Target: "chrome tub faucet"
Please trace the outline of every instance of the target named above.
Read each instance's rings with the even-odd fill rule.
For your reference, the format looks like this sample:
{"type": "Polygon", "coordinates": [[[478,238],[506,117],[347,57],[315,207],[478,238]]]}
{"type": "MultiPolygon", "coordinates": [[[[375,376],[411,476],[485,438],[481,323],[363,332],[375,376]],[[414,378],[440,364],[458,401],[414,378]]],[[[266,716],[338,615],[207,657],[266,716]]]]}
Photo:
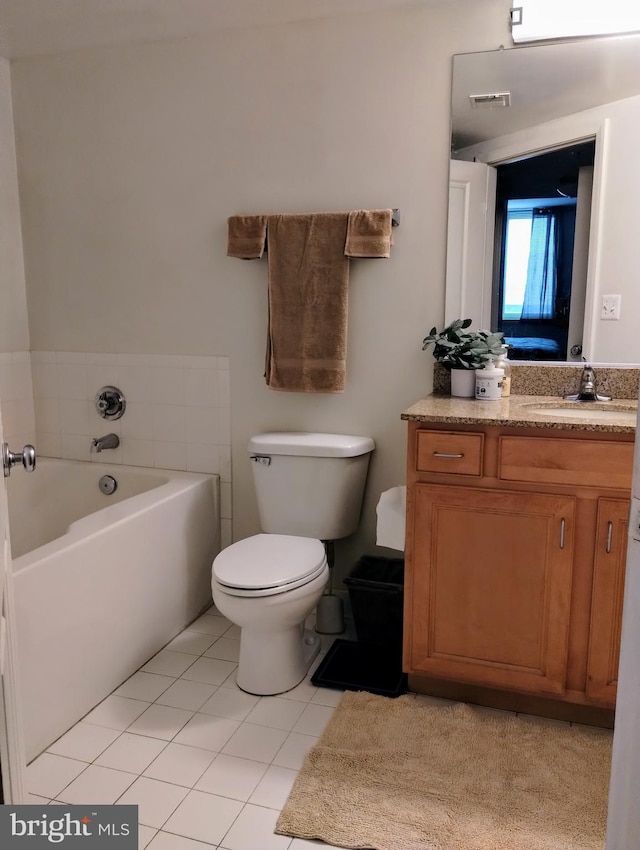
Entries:
{"type": "Polygon", "coordinates": [[[595,370],[589,364],[585,363],[581,374],[579,386],[577,394],[567,395],[563,396],[565,400],[586,402],[593,401],[611,401],[611,397],[599,394],[597,391],[595,370]]]}
{"type": "Polygon", "coordinates": [[[102,437],[92,439],[91,446],[91,452],[100,452],[106,449],[114,449],[119,446],[120,442],[119,436],[113,432],[102,437]]]}

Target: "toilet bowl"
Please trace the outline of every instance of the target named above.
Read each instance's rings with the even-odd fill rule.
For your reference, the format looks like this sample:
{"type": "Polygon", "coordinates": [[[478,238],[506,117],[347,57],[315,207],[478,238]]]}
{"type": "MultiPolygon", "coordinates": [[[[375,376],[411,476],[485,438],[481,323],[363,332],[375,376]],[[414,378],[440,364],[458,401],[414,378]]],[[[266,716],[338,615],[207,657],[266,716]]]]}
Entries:
{"type": "Polygon", "coordinates": [[[304,621],[317,604],[328,581],[329,573],[324,545],[319,539],[279,534],[257,534],[229,546],[215,558],[212,569],[212,596],[217,609],[232,622],[241,627],[240,652],[237,683],[241,689],[253,694],[272,695],[290,690],[302,681],[320,648],[320,637],[304,627],[304,621]]]}

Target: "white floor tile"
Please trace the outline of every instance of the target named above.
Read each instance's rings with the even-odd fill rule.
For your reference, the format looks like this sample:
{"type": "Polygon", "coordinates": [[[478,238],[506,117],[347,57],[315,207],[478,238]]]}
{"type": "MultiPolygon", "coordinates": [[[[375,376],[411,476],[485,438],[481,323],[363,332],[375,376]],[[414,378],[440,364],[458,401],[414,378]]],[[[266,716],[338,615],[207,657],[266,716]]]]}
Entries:
{"type": "Polygon", "coordinates": [[[288,736],[272,761],[274,765],[297,770],[301,768],[307,753],[311,748],[318,741],[318,737],[291,732],[288,736]]]}
{"type": "Polygon", "coordinates": [[[193,655],[163,649],[147,662],[141,669],[145,672],[155,673],[173,677],[180,677],[194,661],[193,655]]]}
{"type": "Polygon", "coordinates": [[[133,773],[138,775],[156,758],[166,745],[166,741],[125,732],[95,760],[95,764],[133,773]]]}
{"type": "Polygon", "coordinates": [[[262,697],[246,718],[247,722],[291,732],[306,708],[306,703],[298,701],[282,699],[278,697],[262,697]]]}
{"type": "Polygon", "coordinates": [[[188,792],[186,788],[144,777],[139,777],[118,800],[118,804],[130,804],[139,806],[139,822],[150,827],[160,828],[183,800],[188,792]]]}
{"type": "Polygon", "coordinates": [[[336,690],[327,688],[319,687],[311,698],[310,703],[336,707],[338,705],[344,694],[344,690],[336,690]]]}
{"type": "Polygon", "coordinates": [[[316,736],[320,736],[331,717],[334,711],[334,707],[315,704],[308,704],[293,728],[294,731],[304,734],[316,736]]]}
{"type": "Polygon", "coordinates": [[[267,768],[266,764],[245,759],[219,754],[194,786],[197,790],[246,802],[256,788],[267,768]]]}
{"type": "Polygon", "coordinates": [[[160,831],[149,846],[149,850],[216,850],[215,845],[208,844],[165,832],[160,831]]]}
{"type": "Polygon", "coordinates": [[[251,711],[258,703],[260,698],[256,696],[245,693],[236,687],[232,688],[228,688],[220,687],[200,708],[201,712],[240,721],[244,720],[251,711]]]}
{"type": "Polygon", "coordinates": [[[225,638],[238,639],[239,641],[241,634],[241,627],[235,624],[232,624],[227,630],[224,634],[225,638]]]}
{"type": "Polygon", "coordinates": [[[88,762],[92,762],[101,753],[119,736],[120,731],[83,722],[79,722],[48,748],[47,752],[88,762]]]}
{"type": "Polygon", "coordinates": [[[296,770],[270,765],[249,799],[251,803],[280,811],[284,806],[298,773],[296,770]]]}
{"type": "Polygon", "coordinates": [[[170,743],[147,768],[143,774],[148,777],[191,788],[203,774],[215,757],[215,753],[207,750],[174,743],[170,743]]]}
{"type": "Polygon", "coordinates": [[[225,637],[220,637],[203,653],[205,657],[210,657],[229,661],[233,661],[237,663],[239,659],[240,643],[238,639],[232,639],[225,637]]]}
{"type": "Polygon", "coordinates": [[[260,726],[244,722],[230,738],[227,744],[222,748],[222,752],[225,754],[267,763],[271,762],[288,735],[285,731],[260,726]]]}
{"type": "Polygon", "coordinates": [[[289,846],[289,850],[342,850],[342,848],[337,848],[336,846],[327,844],[321,841],[300,839],[295,837],[289,846]]]}
{"type": "Polygon", "coordinates": [[[236,663],[217,659],[200,657],[182,674],[182,678],[186,680],[203,682],[209,684],[218,685],[222,684],[237,667],[236,663]]]}
{"type": "Polygon", "coordinates": [[[188,627],[190,631],[195,631],[214,636],[220,636],[226,633],[231,626],[231,622],[222,616],[218,616],[207,613],[205,613],[188,627]]]}
{"type": "Polygon", "coordinates": [[[193,715],[193,711],[157,704],[152,705],[128,727],[128,731],[133,733],[161,739],[168,741],[172,739],[193,715]]]}
{"type": "Polygon", "coordinates": [[[311,701],[314,696],[319,689],[310,683],[308,677],[291,690],[279,695],[282,698],[307,702],[311,701]]]}
{"type": "Polygon", "coordinates": [[[197,791],[191,791],[169,819],[165,825],[164,831],[191,838],[197,841],[208,842],[217,845],[239,814],[243,806],[241,802],[197,791]]]}
{"type": "Polygon", "coordinates": [[[157,699],[163,692],[167,690],[175,680],[173,677],[165,676],[153,673],[138,671],[126,681],[115,691],[115,695],[151,702],[157,699]]]}
{"type": "Polygon", "coordinates": [[[198,682],[193,682],[182,679],[179,679],[157,698],[156,702],[159,704],[196,711],[214,694],[219,686],[198,682]]]}
{"type": "Polygon", "coordinates": [[[144,848],[148,847],[149,843],[157,833],[155,829],[139,824],[138,827],[138,850],[144,850],[144,848]]]}
{"type": "Polygon", "coordinates": [[[104,805],[113,804],[118,798],[136,779],[137,775],[94,765],[89,765],[86,770],[75,779],[57,795],[57,799],[67,804],[97,804],[104,805]]]}
{"type": "Polygon", "coordinates": [[[50,803],[50,799],[46,797],[40,796],[35,794],[27,793],[26,795],[25,804],[36,805],[47,805],[50,803]]]}
{"type": "Polygon", "coordinates": [[[47,753],[44,753],[26,767],[26,784],[28,792],[52,799],[87,767],[87,763],[85,762],[47,753]]]}
{"type": "Polygon", "coordinates": [[[287,850],[292,840],[289,836],[276,835],[274,831],[279,812],[269,809],[248,804],[243,809],[221,842],[220,847],[226,850],[287,850]]]}
{"type": "Polygon", "coordinates": [[[204,633],[187,629],[182,632],[167,645],[165,649],[199,656],[214,643],[215,637],[204,633]]]}
{"type": "Polygon", "coordinates": [[[150,706],[149,702],[112,695],[108,697],[87,715],[83,720],[88,723],[123,731],[150,706]]]}
{"type": "Polygon", "coordinates": [[[229,719],[198,713],[184,726],[176,736],[173,742],[209,750],[219,752],[229,740],[239,727],[239,722],[229,719]]]}

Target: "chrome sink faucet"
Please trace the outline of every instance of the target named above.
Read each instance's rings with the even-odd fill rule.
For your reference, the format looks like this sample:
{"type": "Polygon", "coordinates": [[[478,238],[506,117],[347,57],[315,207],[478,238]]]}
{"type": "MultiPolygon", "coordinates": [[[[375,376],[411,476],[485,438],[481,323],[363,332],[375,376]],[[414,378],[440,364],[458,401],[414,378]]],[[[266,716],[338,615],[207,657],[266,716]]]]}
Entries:
{"type": "Polygon", "coordinates": [[[100,452],[105,449],[114,449],[119,446],[120,442],[119,436],[113,432],[102,437],[92,439],[91,446],[91,452],[100,452]]]}
{"type": "Polygon", "coordinates": [[[586,402],[593,401],[610,401],[612,397],[598,394],[596,384],[596,376],[593,368],[585,362],[580,379],[578,393],[564,396],[565,400],[586,402]]]}

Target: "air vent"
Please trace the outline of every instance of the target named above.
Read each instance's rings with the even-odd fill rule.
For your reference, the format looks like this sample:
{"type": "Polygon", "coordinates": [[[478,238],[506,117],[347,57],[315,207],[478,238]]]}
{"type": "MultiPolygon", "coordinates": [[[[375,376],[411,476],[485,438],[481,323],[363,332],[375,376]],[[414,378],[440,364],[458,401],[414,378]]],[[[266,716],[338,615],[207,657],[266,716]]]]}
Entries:
{"type": "Polygon", "coordinates": [[[510,92],[496,92],[498,93],[478,94],[469,95],[472,108],[482,108],[505,107],[510,107],[510,92]]]}

